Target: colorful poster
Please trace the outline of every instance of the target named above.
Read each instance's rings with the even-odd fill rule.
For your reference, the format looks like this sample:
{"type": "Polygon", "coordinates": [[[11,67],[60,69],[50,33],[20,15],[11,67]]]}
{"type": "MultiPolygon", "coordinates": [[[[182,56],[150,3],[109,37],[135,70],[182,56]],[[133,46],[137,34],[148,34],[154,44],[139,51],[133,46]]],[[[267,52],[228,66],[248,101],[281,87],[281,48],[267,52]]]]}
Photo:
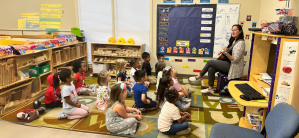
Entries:
{"type": "Polygon", "coordinates": [[[186,54],[191,54],[191,51],[189,47],[187,47],[186,50],[186,54]]]}
{"type": "Polygon", "coordinates": [[[245,39],[249,40],[250,34],[246,34],[246,35],[245,39]]]}
{"type": "Polygon", "coordinates": [[[181,3],[193,3],[193,0],[181,0],[181,3]]]}
{"type": "Polygon", "coordinates": [[[189,47],[190,44],[189,41],[185,40],[177,40],[176,42],[176,46],[178,46],[189,47]]]}
{"type": "Polygon", "coordinates": [[[204,50],[205,55],[209,55],[210,53],[210,49],[205,48],[205,52],[204,50]]]}
{"type": "Polygon", "coordinates": [[[167,49],[167,53],[172,53],[172,47],[168,47],[167,49]]]}
{"type": "Polygon", "coordinates": [[[163,46],[161,47],[160,48],[160,53],[165,53],[165,50],[163,46]]]}
{"type": "Polygon", "coordinates": [[[178,53],[178,48],[176,47],[173,48],[173,53],[177,53],[176,54],[178,53]]]}
{"type": "Polygon", "coordinates": [[[240,21],[241,28],[242,27],[244,27],[244,21],[240,21]]]}
{"type": "Polygon", "coordinates": [[[229,3],[229,0],[218,0],[218,3],[229,3]]]}
{"type": "Polygon", "coordinates": [[[199,55],[203,55],[204,49],[198,49],[198,53],[199,55]]]}
{"type": "Polygon", "coordinates": [[[244,66],[246,66],[247,61],[244,61],[244,66]]]}
{"type": "Polygon", "coordinates": [[[57,19],[45,18],[40,18],[40,28],[48,28],[61,29],[61,19],[57,19]]]}
{"type": "Polygon", "coordinates": [[[210,3],[210,0],[200,0],[200,3],[210,3]]]}
{"type": "Polygon", "coordinates": [[[175,3],[175,0],[163,0],[163,3],[175,3]]]}
{"type": "Polygon", "coordinates": [[[255,21],[252,22],[252,27],[255,28],[256,28],[257,24],[257,22],[255,21]]]}
{"type": "Polygon", "coordinates": [[[197,50],[194,46],[192,49],[192,54],[197,54],[197,50]]]}
{"type": "Polygon", "coordinates": [[[184,54],[185,53],[184,49],[186,48],[179,47],[179,52],[180,54],[184,54]]]}
{"type": "Polygon", "coordinates": [[[251,15],[247,15],[246,21],[251,21],[251,15]]]}

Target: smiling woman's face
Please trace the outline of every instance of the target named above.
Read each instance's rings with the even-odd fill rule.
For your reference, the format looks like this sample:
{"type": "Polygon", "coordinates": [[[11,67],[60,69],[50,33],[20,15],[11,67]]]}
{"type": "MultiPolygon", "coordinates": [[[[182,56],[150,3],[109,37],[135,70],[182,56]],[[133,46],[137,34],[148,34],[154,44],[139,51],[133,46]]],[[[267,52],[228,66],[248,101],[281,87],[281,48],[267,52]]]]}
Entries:
{"type": "Polygon", "coordinates": [[[238,38],[239,35],[242,31],[239,30],[237,26],[233,26],[232,31],[232,37],[237,38],[238,38]]]}

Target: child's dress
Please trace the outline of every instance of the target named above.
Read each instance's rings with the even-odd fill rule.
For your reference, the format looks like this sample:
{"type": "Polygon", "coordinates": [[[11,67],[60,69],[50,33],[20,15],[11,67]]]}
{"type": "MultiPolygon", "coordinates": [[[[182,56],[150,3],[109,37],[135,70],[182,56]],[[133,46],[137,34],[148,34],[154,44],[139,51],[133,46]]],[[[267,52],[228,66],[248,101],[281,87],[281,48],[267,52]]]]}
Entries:
{"type": "Polygon", "coordinates": [[[139,121],[133,117],[124,119],[124,118],[117,113],[114,113],[113,110],[114,105],[119,104],[119,102],[117,101],[107,110],[106,115],[106,126],[108,131],[114,133],[118,134],[133,135],[136,133],[137,129],[137,124],[139,121]]]}
{"type": "Polygon", "coordinates": [[[86,85],[84,84],[85,72],[83,72],[81,76],[79,73],[76,73],[75,76],[75,80],[77,80],[77,83],[75,84],[76,90],[78,95],[85,93],[87,93],[94,92],[96,88],[96,85],[94,84],[90,85],[86,85]]]}
{"type": "Polygon", "coordinates": [[[97,99],[96,106],[99,110],[104,111],[106,108],[109,97],[110,92],[111,90],[109,86],[99,86],[99,88],[97,90],[97,99]]]}

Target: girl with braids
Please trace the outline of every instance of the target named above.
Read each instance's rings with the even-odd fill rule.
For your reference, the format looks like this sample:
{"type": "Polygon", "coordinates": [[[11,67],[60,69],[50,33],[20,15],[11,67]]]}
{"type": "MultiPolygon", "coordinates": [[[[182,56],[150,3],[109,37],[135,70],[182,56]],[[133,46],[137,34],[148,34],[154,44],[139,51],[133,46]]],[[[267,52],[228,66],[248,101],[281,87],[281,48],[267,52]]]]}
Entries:
{"type": "MultiPolygon", "coordinates": [[[[160,108],[163,107],[164,104],[166,100],[165,99],[165,91],[173,86],[173,81],[172,77],[168,76],[163,76],[165,77],[161,78],[159,82],[160,82],[159,85],[156,97],[156,100],[159,101],[160,105],[160,108]]],[[[191,100],[186,98],[184,98],[180,95],[179,94],[180,99],[174,104],[184,111],[188,109],[189,108],[191,104],[191,100]]]]}
{"type": "MultiPolygon", "coordinates": [[[[59,77],[62,83],[61,96],[63,100],[63,109],[61,113],[59,114],[58,119],[77,119],[86,117],[88,115],[88,111],[89,111],[88,107],[80,103],[74,84],[71,82],[75,80],[75,76],[73,72],[69,69],[63,69],[60,73],[59,77]]],[[[54,79],[54,84],[56,84],[60,82],[54,79]]]]}
{"type": "Polygon", "coordinates": [[[186,122],[186,118],[190,117],[190,114],[187,112],[180,112],[178,107],[176,106],[175,105],[178,100],[179,102],[180,97],[178,92],[174,89],[166,89],[165,96],[167,101],[165,103],[162,109],[158,119],[158,127],[159,131],[166,135],[185,135],[190,133],[192,129],[188,128],[189,125],[187,121],[186,122]]]}
{"type": "Polygon", "coordinates": [[[109,83],[111,79],[110,72],[106,71],[108,70],[104,70],[100,72],[98,76],[98,80],[97,81],[99,86],[97,90],[97,97],[96,106],[99,110],[104,111],[106,108],[109,97],[109,95],[111,90],[109,86],[108,87],[108,83],[109,83]]]}
{"type": "Polygon", "coordinates": [[[46,107],[49,108],[62,107],[61,92],[60,86],[59,73],[55,73],[57,74],[52,74],[47,77],[48,82],[50,85],[47,90],[45,94],[45,99],[46,107]]]}
{"type": "Polygon", "coordinates": [[[135,108],[127,107],[124,100],[127,96],[127,92],[126,85],[127,84],[119,82],[113,86],[111,92],[111,93],[106,110],[106,119],[105,119],[107,130],[112,133],[129,135],[133,135],[136,133],[137,129],[137,124],[142,118],[141,112],[135,108]],[[136,115],[135,115],[131,113],[136,112],[136,115]]]}

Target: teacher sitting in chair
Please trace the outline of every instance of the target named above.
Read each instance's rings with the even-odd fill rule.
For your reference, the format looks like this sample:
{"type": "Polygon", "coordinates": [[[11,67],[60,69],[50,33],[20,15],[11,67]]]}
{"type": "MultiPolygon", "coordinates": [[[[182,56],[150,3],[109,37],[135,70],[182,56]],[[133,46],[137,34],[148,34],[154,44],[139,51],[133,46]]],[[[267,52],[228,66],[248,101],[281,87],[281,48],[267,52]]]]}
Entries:
{"type": "Polygon", "coordinates": [[[215,73],[217,72],[228,73],[228,80],[238,79],[243,75],[244,63],[244,55],[245,47],[244,36],[241,25],[233,25],[232,30],[231,37],[229,41],[229,45],[227,47],[221,48],[223,49],[216,54],[220,55],[220,57],[216,60],[209,60],[204,67],[199,75],[195,77],[190,77],[189,80],[192,81],[201,81],[203,76],[208,72],[208,80],[209,88],[201,90],[202,93],[209,93],[207,92],[213,93],[214,91],[213,89],[215,77],[215,73]]]}

